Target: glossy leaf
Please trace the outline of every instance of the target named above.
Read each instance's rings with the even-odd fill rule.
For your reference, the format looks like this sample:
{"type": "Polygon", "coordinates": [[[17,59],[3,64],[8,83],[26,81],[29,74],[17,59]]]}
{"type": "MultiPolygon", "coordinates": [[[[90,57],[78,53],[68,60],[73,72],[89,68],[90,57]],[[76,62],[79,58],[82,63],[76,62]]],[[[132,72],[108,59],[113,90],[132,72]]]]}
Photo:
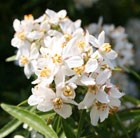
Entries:
{"type": "Polygon", "coordinates": [[[123,96],[123,98],[124,100],[129,102],[135,105],[140,105],[140,100],[137,99],[129,95],[127,95],[123,96]]]}
{"type": "Polygon", "coordinates": [[[3,138],[10,134],[12,132],[18,127],[22,124],[22,122],[16,119],[14,119],[12,120],[2,128],[0,130],[0,138],[3,138]]]}
{"type": "Polygon", "coordinates": [[[40,117],[35,114],[28,111],[19,107],[9,105],[5,104],[1,104],[1,107],[7,112],[22,122],[26,123],[31,127],[42,134],[45,135],[46,138],[58,138],[55,132],[51,128],[47,126],[46,122],[40,117]]]}
{"type": "Polygon", "coordinates": [[[71,126],[69,121],[72,121],[69,119],[65,120],[63,119],[62,121],[63,129],[67,138],[76,138],[76,136],[75,136],[73,127],[71,126]]]}
{"type": "Polygon", "coordinates": [[[137,118],[139,117],[140,119],[140,109],[129,109],[131,110],[123,111],[119,113],[118,114],[122,121],[124,120],[128,120],[132,119],[137,118]]]}

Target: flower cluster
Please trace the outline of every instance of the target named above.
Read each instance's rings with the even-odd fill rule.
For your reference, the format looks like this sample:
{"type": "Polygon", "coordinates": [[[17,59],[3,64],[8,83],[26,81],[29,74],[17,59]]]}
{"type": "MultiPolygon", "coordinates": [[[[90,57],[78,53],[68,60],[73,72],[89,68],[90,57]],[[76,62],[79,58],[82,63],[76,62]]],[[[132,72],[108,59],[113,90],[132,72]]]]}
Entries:
{"type": "Polygon", "coordinates": [[[122,26],[116,27],[112,24],[111,25],[107,24],[102,25],[102,19],[101,17],[98,24],[94,23],[91,23],[87,28],[88,31],[89,29],[90,34],[97,35],[102,31],[100,30],[104,30],[106,35],[105,38],[106,36],[106,41],[110,43],[112,44],[110,45],[113,45],[114,50],[118,53],[118,57],[115,61],[117,66],[119,66],[123,68],[126,67],[133,65],[134,65],[134,57],[133,48],[133,44],[128,41],[128,36],[125,32],[125,30],[122,26]]]}
{"type": "MultiPolygon", "coordinates": [[[[127,67],[134,65],[135,61],[134,60],[134,52],[133,48],[134,48],[133,44],[128,41],[128,35],[125,31],[125,28],[121,27],[122,26],[116,27],[112,24],[111,25],[107,24],[103,24],[102,26],[102,18],[100,18],[98,24],[94,23],[91,23],[87,28],[91,34],[95,35],[95,36],[99,34],[102,31],[100,30],[104,30],[106,35],[105,35],[107,43],[108,42],[112,44],[115,50],[118,54],[118,56],[115,60],[115,64],[120,67],[124,69],[127,67]]],[[[124,91],[128,94],[135,96],[137,95],[138,89],[136,85],[133,81],[129,79],[128,74],[126,74],[123,72],[115,72],[111,80],[120,87],[124,91]]],[[[136,55],[136,50],[135,53],[136,55]]]]}
{"type": "Polygon", "coordinates": [[[28,79],[32,75],[36,78],[32,83],[35,85],[32,89],[32,95],[29,97],[28,102],[31,106],[36,106],[38,110],[45,112],[53,110],[58,114],[64,118],[69,117],[72,113],[72,106],[77,106],[79,110],[82,109],[89,109],[90,113],[91,122],[93,125],[97,125],[99,120],[101,122],[105,120],[110,113],[117,111],[120,104],[120,98],[124,95],[118,89],[118,88],[109,81],[112,75],[112,70],[115,67],[113,61],[117,57],[117,53],[112,49],[110,44],[105,42],[105,32],[103,31],[99,34],[98,38],[90,35],[88,31],[84,31],[81,27],[81,22],[82,21],[78,20],[74,22],[69,19],[66,15],[66,11],[64,10],[57,12],[47,9],[44,15],[35,20],[32,15],[25,15],[24,20],[20,21],[17,19],[15,19],[13,25],[16,32],[14,37],[11,42],[13,46],[18,48],[16,58],[19,62],[19,66],[24,67],[24,72],[28,79]],[[82,86],[87,88],[84,96],[79,104],[75,99],[76,96],[80,96],[80,91],[77,91],[77,89],[82,86]]]}

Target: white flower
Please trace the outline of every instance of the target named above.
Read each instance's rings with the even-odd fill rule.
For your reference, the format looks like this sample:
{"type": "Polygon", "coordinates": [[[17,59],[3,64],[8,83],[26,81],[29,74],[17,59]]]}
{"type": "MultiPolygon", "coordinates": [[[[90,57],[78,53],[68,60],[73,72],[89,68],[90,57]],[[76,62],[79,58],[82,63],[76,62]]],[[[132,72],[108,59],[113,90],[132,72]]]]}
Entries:
{"type": "Polygon", "coordinates": [[[62,82],[58,84],[57,83],[56,89],[58,94],[64,99],[69,100],[74,99],[76,95],[75,90],[77,87],[74,83],[68,83],[62,82]]]}
{"type": "Polygon", "coordinates": [[[41,111],[46,112],[52,110],[53,110],[57,113],[64,118],[65,118],[69,117],[72,113],[72,108],[67,102],[66,103],[64,99],[61,98],[59,94],[55,93],[54,92],[52,89],[45,87],[41,85],[36,86],[34,89],[32,89],[33,94],[29,97],[28,102],[29,104],[33,106],[33,105],[37,105],[37,109],[41,111]]]}
{"type": "Polygon", "coordinates": [[[95,86],[90,88],[85,96],[84,100],[78,105],[79,109],[84,109],[91,108],[90,112],[90,116],[92,125],[96,126],[98,124],[99,118],[101,123],[102,122],[108,117],[109,113],[111,113],[117,110],[120,105],[120,100],[119,100],[124,94],[119,92],[119,90],[108,81],[108,83],[101,88],[102,92],[100,92],[101,90],[97,89],[99,88],[95,86]]]}
{"type": "MultiPolygon", "coordinates": [[[[13,24],[13,26],[16,32],[14,37],[11,42],[13,46],[17,48],[17,54],[16,58],[19,62],[19,66],[24,67],[24,72],[28,79],[32,74],[37,78],[31,83],[36,85],[32,89],[32,94],[28,100],[29,105],[36,106],[38,110],[45,112],[53,110],[58,114],[64,118],[68,118],[72,113],[72,106],[70,105],[78,106],[79,109],[85,109],[89,108],[90,112],[91,122],[93,125],[97,125],[99,120],[102,122],[107,118],[109,113],[117,110],[120,105],[120,99],[123,95],[110,81],[112,74],[112,70],[114,66],[113,60],[117,57],[117,53],[112,49],[110,44],[105,42],[105,34],[103,30],[100,34],[97,39],[88,32],[81,28],[81,19],[74,22],[67,17],[66,16],[67,12],[64,10],[57,12],[47,9],[45,13],[39,18],[34,20],[33,15],[26,15],[24,20],[20,21],[16,19],[13,24]],[[74,100],[81,93],[75,94],[80,86],[84,86],[87,90],[83,99],[78,105],[74,100]]],[[[116,40],[113,42],[123,41],[124,36],[122,35],[121,39],[118,39],[118,34],[122,32],[115,31],[111,38],[116,40]]],[[[125,47],[116,47],[116,50],[121,51],[119,56],[126,56],[126,52],[123,48],[125,47]]],[[[98,30],[94,30],[97,34],[100,32],[101,20],[98,25],[93,27],[95,29],[97,26],[98,30]]],[[[115,28],[106,27],[107,35],[110,36],[110,32],[115,28]]],[[[121,65],[125,64],[126,60],[132,59],[130,54],[129,56],[123,59],[121,65]]],[[[132,48],[130,44],[128,50],[128,51],[132,48]]],[[[126,42],[122,43],[122,45],[126,42]]]]}
{"type": "Polygon", "coordinates": [[[68,18],[67,18],[60,23],[60,28],[61,28],[65,38],[68,40],[70,40],[72,36],[76,30],[80,29],[81,24],[81,20],[76,20],[78,21],[73,22],[68,18]]]}
{"type": "Polygon", "coordinates": [[[19,65],[24,67],[24,72],[27,78],[31,78],[30,77],[34,72],[36,65],[36,59],[38,58],[39,54],[38,50],[35,45],[34,42],[31,47],[27,47],[25,46],[20,48],[17,54],[17,59],[19,59],[19,65]]]}
{"type": "Polygon", "coordinates": [[[111,62],[111,60],[115,59],[117,57],[117,53],[113,50],[111,49],[111,45],[108,43],[104,43],[105,39],[105,34],[103,30],[99,35],[97,40],[94,36],[90,36],[90,42],[94,47],[98,48],[98,50],[103,57],[104,59],[111,68],[113,68],[113,66],[111,62]]]}
{"type": "Polygon", "coordinates": [[[37,79],[31,83],[35,84],[38,83],[44,83],[42,84],[47,85],[51,84],[54,78],[54,74],[55,75],[57,71],[55,67],[55,65],[50,58],[39,58],[37,61],[36,66],[37,64],[37,68],[36,68],[34,73],[37,75],[37,79]]]}
{"type": "Polygon", "coordinates": [[[59,20],[65,18],[65,17],[67,13],[65,10],[62,10],[58,12],[54,12],[53,10],[48,9],[47,8],[46,13],[49,19],[47,20],[51,23],[54,24],[58,24],[59,20]]]}
{"type": "Polygon", "coordinates": [[[95,103],[95,104],[92,108],[90,112],[91,123],[93,126],[97,126],[99,120],[100,118],[100,122],[102,122],[107,118],[108,118],[109,113],[109,109],[106,104],[95,103]]]}

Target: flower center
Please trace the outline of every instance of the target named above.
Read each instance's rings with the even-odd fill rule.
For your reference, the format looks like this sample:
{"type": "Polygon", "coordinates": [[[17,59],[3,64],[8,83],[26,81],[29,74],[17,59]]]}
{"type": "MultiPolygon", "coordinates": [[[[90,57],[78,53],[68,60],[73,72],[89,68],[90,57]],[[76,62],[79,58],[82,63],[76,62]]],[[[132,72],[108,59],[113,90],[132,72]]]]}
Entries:
{"type": "Polygon", "coordinates": [[[50,69],[46,68],[45,68],[41,70],[40,73],[40,77],[48,77],[50,75],[51,71],[50,69]]]}
{"type": "Polygon", "coordinates": [[[106,52],[110,52],[111,50],[111,45],[108,43],[104,43],[100,49],[101,51],[106,52]]]}
{"type": "Polygon", "coordinates": [[[70,86],[65,86],[63,90],[64,97],[65,96],[72,96],[73,94],[73,92],[70,86]]]}
{"type": "Polygon", "coordinates": [[[85,68],[84,64],[83,66],[77,67],[73,69],[76,73],[76,74],[80,75],[84,72],[85,68]]]}
{"type": "Polygon", "coordinates": [[[81,41],[78,42],[77,46],[82,49],[86,46],[86,43],[85,42],[81,40],[81,41]]]}
{"type": "Polygon", "coordinates": [[[65,34],[64,37],[68,43],[68,41],[73,37],[69,34],[65,34]]]}
{"type": "Polygon", "coordinates": [[[97,109],[98,110],[102,110],[103,111],[107,108],[107,104],[103,103],[105,104],[98,102],[96,103],[97,109]]]}
{"type": "Polygon", "coordinates": [[[62,58],[59,54],[56,54],[52,57],[53,63],[62,63],[62,58]]]}
{"type": "Polygon", "coordinates": [[[110,114],[114,114],[113,113],[118,111],[118,107],[116,106],[115,106],[109,109],[109,111],[110,114]]]}
{"type": "Polygon", "coordinates": [[[54,108],[57,109],[61,109],[63,102],[61,98],[55,98],[53,101],[54,108]]]}
{"type": "Polygon", "coordinates": [[[27,57],[23,56],[21,56],[20,60],[21,64],[25,65],[26,63],[27,65],[28,61],[27,57]]]}
{"type": "Polygon", "coordinates": [[[22,30],[22,32],[18,32],[17,35],[18,38],[22,40],[26,39],[25,38],[25,34],[22,30]]]}

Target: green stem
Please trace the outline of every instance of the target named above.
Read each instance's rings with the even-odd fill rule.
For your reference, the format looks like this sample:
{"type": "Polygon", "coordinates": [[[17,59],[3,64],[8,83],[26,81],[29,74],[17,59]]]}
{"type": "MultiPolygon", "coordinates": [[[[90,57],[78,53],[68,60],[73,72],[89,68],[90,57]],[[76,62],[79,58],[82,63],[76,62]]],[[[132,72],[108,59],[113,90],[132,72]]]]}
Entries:
{"type": "Polygon", "coordinates": [[[23,101],[16,106],[19,107],[27,103],[27,100],[25,100],[23,101]]]}
{"type": "Polygon", "coordinates": [[[135,105],[139,106],[140,104],[140,100],[137,99],[129,95],[125,95],[123,98],[124,100],[132,103],[135,105]]]}
{"type": "Polygon", "coordinates": [[[132,69],[128,68],[125,68],[126,72],[130,73],[136,77],[136,78],[140,80],[140,76],[137,72],[132,69]]]}
{"type": "Polygon", "coordinates": [[[79,122],[77,135],[76,138],[80,138],[81,132],[83,125],[84,121],[84,117],[85,111],[83,110],[82,109],[79,122]]]}

